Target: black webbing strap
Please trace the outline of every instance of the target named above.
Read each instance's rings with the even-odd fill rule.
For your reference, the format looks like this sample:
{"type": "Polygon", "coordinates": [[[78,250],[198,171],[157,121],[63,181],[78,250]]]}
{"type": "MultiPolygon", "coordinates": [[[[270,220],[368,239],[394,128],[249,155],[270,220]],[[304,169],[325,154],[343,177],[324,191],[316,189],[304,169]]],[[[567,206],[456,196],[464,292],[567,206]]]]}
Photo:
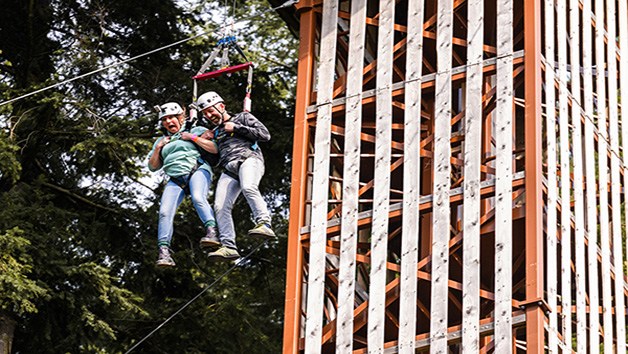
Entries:
{"type": "MultiPolygon", "coordinates": [[[[214,49],[214,50],[210,55],[210,57],[206,60],[197,73],[198,76],[205,72],[209,66],[218,55],[220,51],[223,47],[223,43],[219,43],[218,47],[214,49]]],[[[193,101],[191,105],[192,110],[196,111],[198,109],[197,104],[197,99],[198,85],[197,80],[193,80],[193,101]]],[[[193,115],[197,115],[194,112],[193,115]]]]}
{"type": "Polygon", "coordinates": [[[230,177],[238,181],[239,181],[239,176],[232,172],[225,169],[223,173],[224,173],[230,177]]]}
{"type": "Polygon", "coordinates": [[[186,195],[190,195],[189,185],[189,181],[194,173],[200,168],[201,164],[201,162],[197,160],[197,162],[188,175],[188,182],[186,183],[185,184],[184,180],[179,177],[171,177],[170,180],[174,182],[176,184],[181,188],[182,188],[185,194],[186,195]]]}

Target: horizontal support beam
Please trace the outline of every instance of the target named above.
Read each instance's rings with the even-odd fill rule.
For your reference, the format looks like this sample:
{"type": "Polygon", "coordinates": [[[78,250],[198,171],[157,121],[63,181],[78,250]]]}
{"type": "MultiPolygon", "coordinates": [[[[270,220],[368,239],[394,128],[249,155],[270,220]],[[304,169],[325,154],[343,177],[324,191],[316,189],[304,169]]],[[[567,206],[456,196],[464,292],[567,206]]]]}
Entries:
{"type": "MultiPolygon", "coordinates": [[[[495,187],[495,179],[491,179],[480,183],[481,194],[485,194],[491,192],[488,190],[495,187]]],[[[421,196],[419,200],[420,205],[420,209],[425,209],[427,204],[431,204],[433,200],[433,195],[428,195],[424,196],[421,196]]],[[[455,198],[459,199],[463,196],[464,187],[458,187],[450,190],[450,199],[455,198]]],[[[524,171],[513,174],[513,186],[522,184],[525,177],[525,172],[524,171]]],[[[358,221],[372,218],[372,211],[365,211],[358,214],[358,221]]],[[[327,227],[328,229],[332,227],[339,227],[341,223],[341,219],[328,220],[327,227]]],[[[402,209],[402,203],[390,204],[390,213],[401,211],[402,209]]],[[[300,229],[300,235],[310,234],[310,226],[305,226],[300,229]]]]}
{"type": "MultiPolygon", "coordinates": [[[[451,70],[452,76],[459,74],[467,73],[466,72],[467,65],[465,65],[456,67],[451,70]]],[[[423,83],[435,81],[436,73],[431,73],[422,76],[420,80],[423,83]]],[[[376,88],[362,92],[362,97],[363,99],[376,96],[376,88]]],[[[346,104],[346,97],[335,99],[331,102],[333,108],[334,107],[346,104]]],[[[497,64],[497,57],[493,58],[487,59],[482,62],[484,67],[488,67],[497,64]]],[[[403,81],[393,84],[392,89],[393,91],[403,89],[407,81],[403,81]]],[[[319,105],[312,105],[307,107],[306,112],[307,114],[316,113],[319,105]]],[[[513,59],[524,58],[524,51],[522,50],[513,53],[513,59]]],[[[322,103],[325,104],[330,104],[328,103],[322,103]]]]}
{"type": "MultiPolygon", "coordinates": [[[[415,344],[415,350],[422,351],[429,349],[430,341],[429,333],[428,335],[418,335],[415,344]]],[[[480,324],[479,328],[480,336],[482,337],[490,335],[494,332],[495,324],[494,320],[487,323],[480,324]]],[[[461,342],[462,334],[462,330],[455,330],[451,331],[448,331],[447,338],[448,345],[456,344],[461,342]]],[[[512,322],[513,329],[525,325],[526,319],[526,314],[513,315],[512,322]]],[[[385,343],[384,353],[398,353],[399,349],[396,341],[391,342],[385,343]]],[[[356,354],[367,353],[367,349],[360,350],[357,350],[352,353],[356,354]]]]}

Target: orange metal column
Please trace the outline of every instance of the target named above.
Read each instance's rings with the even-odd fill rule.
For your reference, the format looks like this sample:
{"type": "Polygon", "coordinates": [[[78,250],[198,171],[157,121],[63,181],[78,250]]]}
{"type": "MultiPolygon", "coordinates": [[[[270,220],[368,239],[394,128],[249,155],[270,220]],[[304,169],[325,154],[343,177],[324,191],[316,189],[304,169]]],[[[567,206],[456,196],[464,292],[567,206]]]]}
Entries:
{"type": "Polygon", "coordinates": [[[297,353],[300,333],[301,299],[303,257],[299,231],[305,217],[305,202],[307,175],[308,131],[306,109],[310,102],[312,86],[312,75],[315,63],[314,53],[316,26],[316,18],[310,1],[302,1],[297,6],[300,13],[300,40],[296,99],[294,134],[293,141],[293,157],[292,168],[290,218],[289,224],[285,308],[284,332],[283,353],[297,353]]]}
{"type": "Polygon", "coordinates": [[[540,0],[524,0],[525,68],[525,180],[526,202],[525,210],[526,244],[526,337],[528,353],[544,353],[544,313],[538,304],[543,298],[543,273],[544,269],[543,258],[543,201],[541,175],[542,171],[541,90],[541,17],[540,0]]]}

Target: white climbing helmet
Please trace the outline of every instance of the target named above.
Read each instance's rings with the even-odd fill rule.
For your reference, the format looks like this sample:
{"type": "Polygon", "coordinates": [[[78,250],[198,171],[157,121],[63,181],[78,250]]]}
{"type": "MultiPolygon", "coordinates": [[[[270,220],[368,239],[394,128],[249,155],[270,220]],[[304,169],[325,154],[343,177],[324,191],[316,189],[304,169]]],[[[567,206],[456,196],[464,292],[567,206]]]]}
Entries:
{"type": "Polygon", "coordinates": [[[224,102],[223,99],[215,92],[211,91],[201,95],[198,99],[198,107],[199,107],[201,111],[207,108],[215,105],[215,104],[224,102]]]}
{"type": "Polygon", "coordinates": [[[164,104],[160,106],[156,106],[154,107],[156,111],[157,111],[159,115],[159,119],[160,119],[166,116],[173,115],[177,115],[184,114],[184,110],[183,109],[178,103],[174,102],[170,102],[164,104]]]}

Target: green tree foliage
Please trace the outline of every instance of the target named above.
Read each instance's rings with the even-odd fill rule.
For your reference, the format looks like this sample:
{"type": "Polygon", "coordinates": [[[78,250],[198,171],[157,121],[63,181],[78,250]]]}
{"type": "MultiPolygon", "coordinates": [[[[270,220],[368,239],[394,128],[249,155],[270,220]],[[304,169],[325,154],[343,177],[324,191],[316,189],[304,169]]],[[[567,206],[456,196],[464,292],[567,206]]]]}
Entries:
{"type": "MultiPolygon", "coordinates": [[[[0,107],[0,235],[0,314],[17,323],[12,351],[23,353],[117,353],[126,351],[229,268],[230,264],[210,264],[197,244],[204,230],[190,201],[185,199],[176,217],[173,247],[177,268],[157,271],[153,266],[157,253],[157,214],[164,176],[147,172],[146,157],[159,134],[156,117],[149,108],[168,101],[191,102],[192,77],[215,46],[219,35],[203,36],[0,107]]],[[[236,1],[236,9],[224,10],[218,2],[161,0],[116,1],[2,0],[0,15],[0,101],[6,100],[90,72],[202,32],[219,29],[225,13],[238,19],[270,8],[263,0],[236,1]]],[[[286,241],[282,236],[278,242],[266,245],[134,351],[140,353],[267,353],[281,351],[286,241]]],[[[283,236],[286,232],[296,57],[296,41],[273,12],[252,19],[235,32],[249,59],[256,63],[253,88],[253,113],[269,127],[273,141],[261,145],[266,157],[266,172],[261,188],[272,209],[275,230],[283,236]]],[[[202,82],[198,91],[218,90],[233,113],[240,110],[246,82],[245,73],[202,82]]],[[[233,210],[237,233],[243,236],[252,225],[250,209],[242,197],[233,210]]],[[[244,255],[260,243],[242,236],[237,241],[244,255]]],[[[242,62],[234,53],[232,63],[242,62]]]]}

